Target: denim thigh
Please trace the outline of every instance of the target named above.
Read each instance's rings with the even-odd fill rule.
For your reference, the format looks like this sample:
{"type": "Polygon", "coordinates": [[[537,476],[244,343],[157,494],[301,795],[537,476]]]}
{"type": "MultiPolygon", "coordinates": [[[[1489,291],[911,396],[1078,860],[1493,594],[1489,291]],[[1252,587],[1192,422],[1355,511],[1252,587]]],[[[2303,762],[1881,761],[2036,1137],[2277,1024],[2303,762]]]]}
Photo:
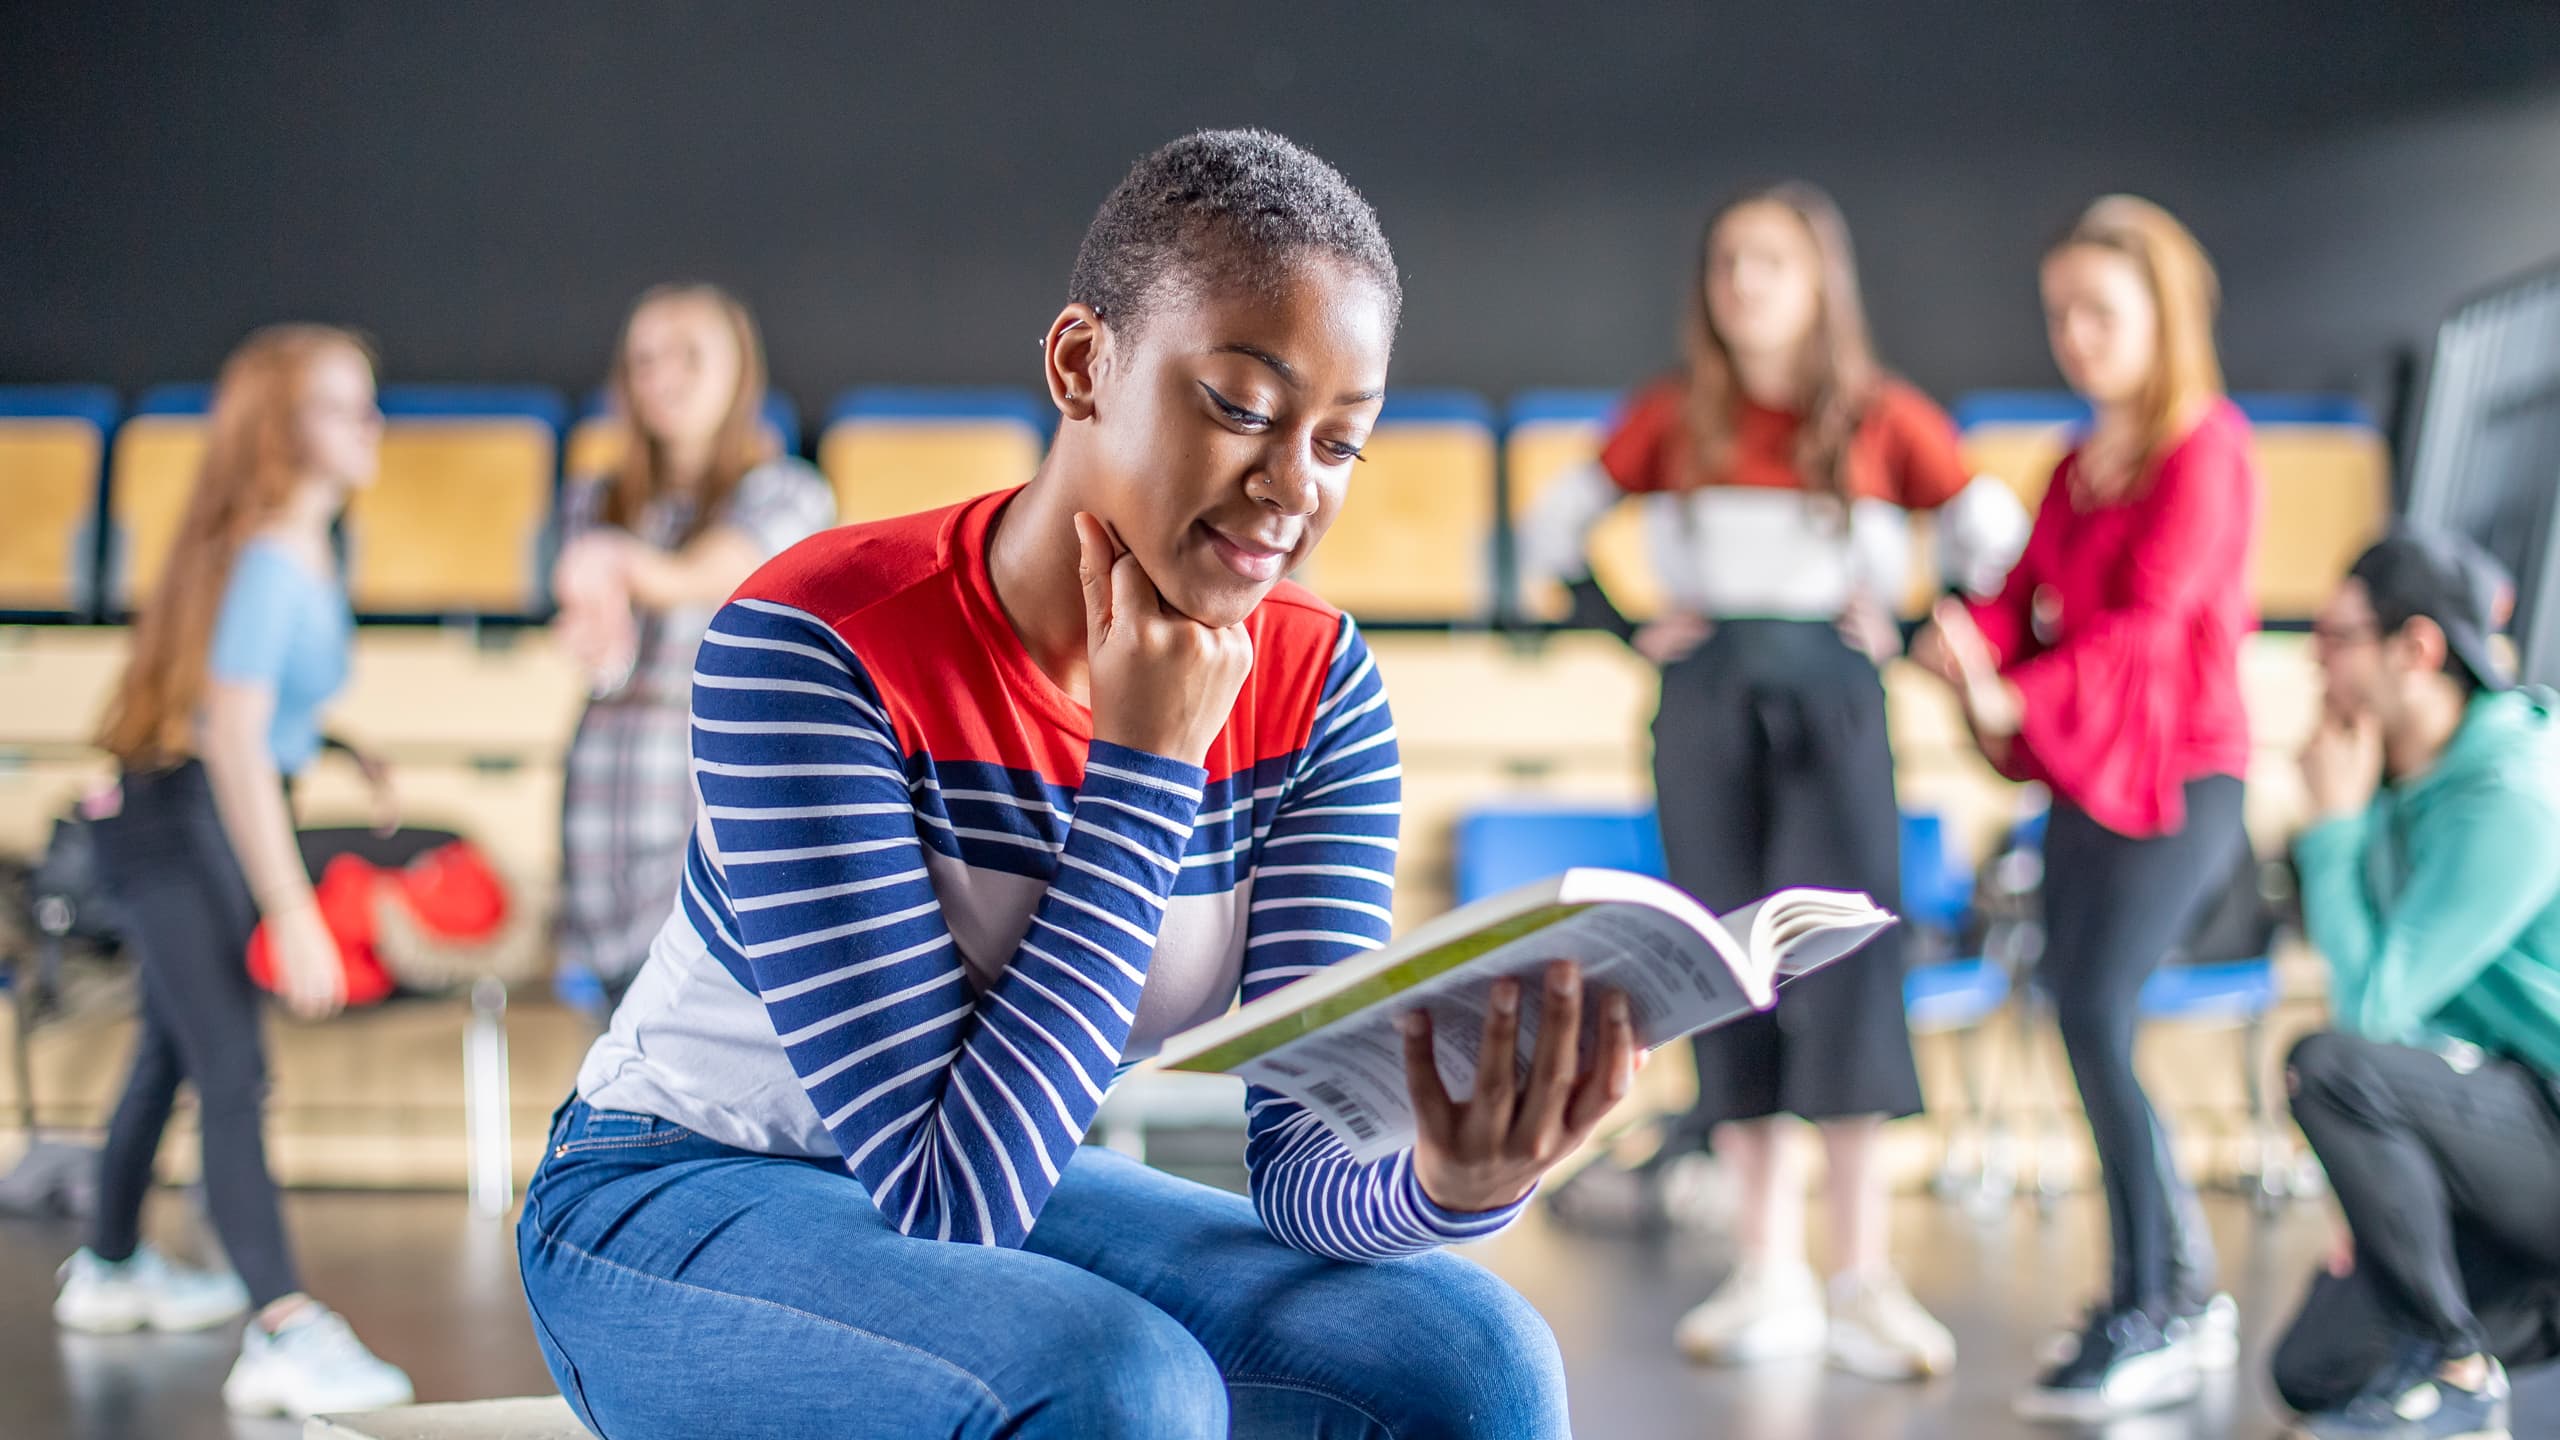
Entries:
{"type": "Polygon", "coordinates": [[[840,1165],[739,1151],[652,1116],[596,1110],[576,1100],[560,1112],[517,1231],[524,1281],[539,1343],[556,1380],[581,1419],[606,1440],[717,1436],[808,1437],[1194,1437],[1227,1433],[1224,1385],[1202,1347],[1164,1312],[1112,1282],[1043,1254],[902,1236],[840,1165]]]}

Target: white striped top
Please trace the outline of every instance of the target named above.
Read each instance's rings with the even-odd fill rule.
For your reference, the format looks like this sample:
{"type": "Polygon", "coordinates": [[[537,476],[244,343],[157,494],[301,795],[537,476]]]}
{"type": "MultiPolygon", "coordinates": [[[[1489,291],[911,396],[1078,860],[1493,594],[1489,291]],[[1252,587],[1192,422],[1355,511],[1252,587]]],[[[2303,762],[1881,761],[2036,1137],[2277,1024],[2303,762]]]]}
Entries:
{"type": "MultiPolygon", "coordinates": [[[[594,1106],[656,1114],[725,1143],[770,1153],[838,1157],[902,1232],[970,1243],[1020,1245],[1118,1073],[1180,1029],[1386,941],[1402,778],[1391,715],[1375,664],[1349,619],[1284,585],[1253,616],[1255,668],[1204,767],[1092,741],[1089,716],[1034,667],[997,606],[984,566],[986,536],[1007,494],[926,515],[829,532],[793,549],[757,575],[714,620],[699,658],[692,709],[693,769],[702,809],[684,884],[642,975],[581,1071],[579,1091],[594,1106]]],[[[1288,1244],[1337,1258],[1378,1259],[1491,1233],[1518,1212],[1449,1213],[1423,1195],[1408,1153],[1362,1166],[1293,1101],[1256,1087],[1247,1093],[1250,1192],[1269,1231],[1288,1244]]]]}

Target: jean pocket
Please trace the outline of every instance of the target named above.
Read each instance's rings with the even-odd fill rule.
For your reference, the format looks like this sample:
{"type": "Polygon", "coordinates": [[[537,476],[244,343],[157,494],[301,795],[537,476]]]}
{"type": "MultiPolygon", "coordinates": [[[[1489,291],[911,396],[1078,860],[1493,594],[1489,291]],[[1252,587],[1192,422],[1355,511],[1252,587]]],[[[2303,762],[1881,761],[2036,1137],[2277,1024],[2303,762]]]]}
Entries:
{"type": "Polygon", "coordinates": [[[566,1157],[597,1152],[659,1147],[674,1144],[693,1136],[690,1131],[660,1117],[643,1113],[588,1108],[574,1116],[552,1148],[554,1157],[566,1157]]]}

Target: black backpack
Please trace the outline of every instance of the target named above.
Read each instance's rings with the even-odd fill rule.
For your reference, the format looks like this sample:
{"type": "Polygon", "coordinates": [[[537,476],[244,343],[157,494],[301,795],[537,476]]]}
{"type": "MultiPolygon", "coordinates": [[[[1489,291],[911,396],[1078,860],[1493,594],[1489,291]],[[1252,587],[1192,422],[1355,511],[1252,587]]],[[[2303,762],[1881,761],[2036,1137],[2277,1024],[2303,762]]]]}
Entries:
{"type": "Polygon", "coordinates": [[[125,933],[114,902],[103,884],[92,823],[74,813],[55,819],[45,852],[27,878],[26,904],[33,930],[39,935],[104,947],[119,946],[125,933]]]}

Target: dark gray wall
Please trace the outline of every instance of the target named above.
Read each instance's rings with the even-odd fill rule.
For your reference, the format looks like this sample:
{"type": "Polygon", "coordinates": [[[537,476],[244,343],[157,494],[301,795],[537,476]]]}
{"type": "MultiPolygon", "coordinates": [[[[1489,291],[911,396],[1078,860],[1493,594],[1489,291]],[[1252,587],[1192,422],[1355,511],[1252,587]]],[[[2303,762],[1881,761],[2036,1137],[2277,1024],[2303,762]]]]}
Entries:
{"type": "Polygon", "coordinates": [[[0,3],[0,380],[201,377],[246,328],[281,316],[346,320],[378,335],[395,377],[593,383],[626,300],[653,280],[706,275],[735,285],[763,312],[779,382],[809,404],[859,380],[1026,381],[1084,220],[1131,156],[1190,126],[1257,122],[1283,130],[1337,162],[1377,202],[1409,276],[1401,384],[1620,384],[1673,355],[1671,305],[1705,208],[1746,179],[1798,173],[1834,189],[1852,218],[1887,356],[1932,390],[2053,383],[2033,303],[2033,258],[2082,201],[2108,188],[2146,192],[2190,220],[2224,268],[2228,369],[2242,387],[2348,387],[2384,399],[2390,363],[2460,294],[2560,251],[2560,7],[2528,0],[2384,4],[1760,4],[1104,6],[626,3],[295,3],[136,7],[0,3]]]}

